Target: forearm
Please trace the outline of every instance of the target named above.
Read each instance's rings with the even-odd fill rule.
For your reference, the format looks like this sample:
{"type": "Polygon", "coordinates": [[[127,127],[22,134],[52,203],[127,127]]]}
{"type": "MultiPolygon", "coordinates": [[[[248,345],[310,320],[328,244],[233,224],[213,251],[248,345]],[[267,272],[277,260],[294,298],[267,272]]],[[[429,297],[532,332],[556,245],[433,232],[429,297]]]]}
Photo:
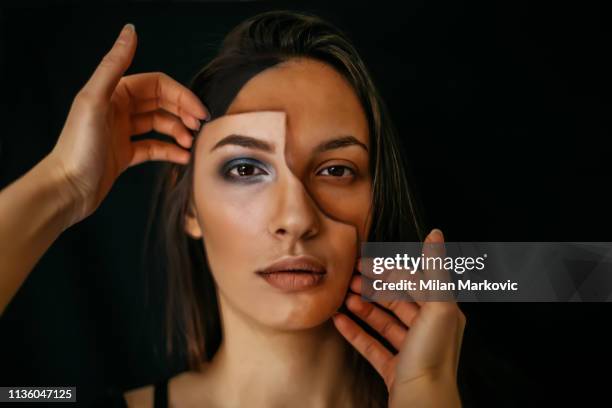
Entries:
{"type": "Polygon", "coordinates": [[[69,227],[74,203],[69,194],[60,170],[54,164],[51,158],[47,156],[25,174],[0,192],[0,316],[40,258],[60,234],[69,227]]]}

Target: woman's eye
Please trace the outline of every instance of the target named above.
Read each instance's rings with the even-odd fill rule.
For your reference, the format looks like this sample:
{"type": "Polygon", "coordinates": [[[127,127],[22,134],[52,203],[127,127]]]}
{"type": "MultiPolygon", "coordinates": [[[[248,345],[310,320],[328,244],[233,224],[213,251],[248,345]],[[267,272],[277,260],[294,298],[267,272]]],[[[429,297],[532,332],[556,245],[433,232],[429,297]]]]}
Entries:
{"type": "Polygon", "coordinates": [[[228,168],[225,174],[228,178],[232,179],[246,179],[267,173],[260,168],[256,165],[249,163],[238,163],[228,168]]]}
{"type": "Polygon", "coordinates": [[[348,170],[349,175],[355,175],[355,174],[354,170],[349,167],[340,165],[335,165],[337,166],[330,166],[326,168],[325,168],[319,173],[327,171],[328,175],[335,177],[346,177],[345,175],[348,170]]]}

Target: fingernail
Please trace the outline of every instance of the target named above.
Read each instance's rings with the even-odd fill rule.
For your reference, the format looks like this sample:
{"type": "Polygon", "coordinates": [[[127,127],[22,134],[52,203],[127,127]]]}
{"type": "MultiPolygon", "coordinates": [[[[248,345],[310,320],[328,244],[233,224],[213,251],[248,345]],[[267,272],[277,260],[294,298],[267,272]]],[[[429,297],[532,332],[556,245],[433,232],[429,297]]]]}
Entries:
{"type": "Polygon", "coordinates": [[[437,228],[433,228],[429,235],[432,236],[435,234],[438,234],[440,238],[444,239],[444,236],[441,230],[437,228]]]}
{"type": "Polygon", "coordinates": [[[127,23],[123,28],[120,34],[120,38],[123,39],[128,39],[131,34],[135,32],[135,28],[134,24],[130,23],[127,23]]]}

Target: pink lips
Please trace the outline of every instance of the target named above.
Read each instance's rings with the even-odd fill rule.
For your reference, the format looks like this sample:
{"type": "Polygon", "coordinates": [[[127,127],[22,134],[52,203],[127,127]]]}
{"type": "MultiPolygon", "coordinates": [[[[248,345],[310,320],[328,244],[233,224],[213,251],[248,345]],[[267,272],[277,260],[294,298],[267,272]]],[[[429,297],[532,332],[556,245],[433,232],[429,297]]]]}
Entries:
{"type": "Polygon", "coordinates": [[[274,263],[263,270],[256,273],[272,286],[284,291],[292,292],[302,290],[316,286],[325,278],[326,271],[322,264],[316,258],[304,255],[301,256],[284,258],[274,263]]]}

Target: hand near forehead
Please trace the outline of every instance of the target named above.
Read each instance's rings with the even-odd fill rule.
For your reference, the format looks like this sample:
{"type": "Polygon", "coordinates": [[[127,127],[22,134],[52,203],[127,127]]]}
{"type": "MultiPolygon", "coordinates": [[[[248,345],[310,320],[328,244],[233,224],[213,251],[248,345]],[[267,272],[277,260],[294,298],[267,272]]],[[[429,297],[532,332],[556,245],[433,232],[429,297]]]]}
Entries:
{"type": "Polygon", "coordinates": [[[129,167],[147,161],[166,161],[183,164],[189,162],[192,137],[187,128],[197,130],[200,126],[199,119],[209,119],[209,113],[197,97],[188,89],[165,74],[158,72],[122,76],[132,62],[137,43],[136,33],[132,25],[126,25],[110,51],[106,54],[88,81],[75,97],[57,143],[47,158],[67,180],[67,194],[75,203],[71,225],[90,215],[100,204],[120,174],[129,167]],[[131,142],[131,136],[146,133],[153,130],[171,136],[179,145],[151,139],[131,142]]]}

